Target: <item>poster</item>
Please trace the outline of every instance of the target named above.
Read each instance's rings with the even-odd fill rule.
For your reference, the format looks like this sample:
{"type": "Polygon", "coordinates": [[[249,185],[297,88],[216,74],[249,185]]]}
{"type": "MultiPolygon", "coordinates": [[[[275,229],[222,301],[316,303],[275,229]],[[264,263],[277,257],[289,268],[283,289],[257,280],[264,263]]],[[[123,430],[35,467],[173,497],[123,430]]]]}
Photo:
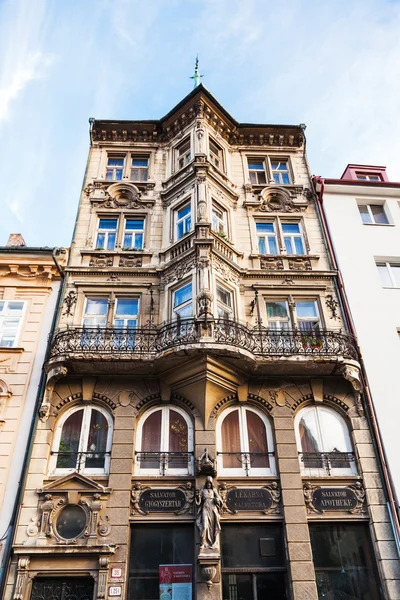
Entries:
{"type": "Polygon", "coordinates": [[[160,600],[192,600],[192,565],[186,564],[188,565],[160,565],[159,568],[160,592],[160,600]]]}

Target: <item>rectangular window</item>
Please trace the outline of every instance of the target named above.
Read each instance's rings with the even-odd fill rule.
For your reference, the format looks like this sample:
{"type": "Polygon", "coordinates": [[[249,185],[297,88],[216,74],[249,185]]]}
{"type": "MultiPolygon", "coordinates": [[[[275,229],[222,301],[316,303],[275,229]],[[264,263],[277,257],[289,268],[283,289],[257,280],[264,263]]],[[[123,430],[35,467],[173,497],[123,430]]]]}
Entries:
{"type": "Polygon", "coordinates": [[[380,600],[381,596],[378,587],[379,579],[373,553],[368,526],[360,523],[323,523],[313,524],[309,525],[311,545],[316,576],[317,589],[319,598],[355,598],[373,600],[380,600]]]}
{"type": "Polygon", "coordinates": [[[108,299],[104,298],[87,298],[86,301],[85,311],[83,317],[83,327],[91,328],[96,327],[104,327],[107,325],[108,299]]]}
{"type": "Polygon", "coordinates": [[[212,164],[217,168],[221,170],[223,170],[223,152],[219,145],[214,142],[213,140],[209,139],[209,159],[212,164]]]}
{"type": "Polygon", "coordinates": [[[188,318],[193,316],[192,295],[192,284],[190,283],[173,292],[173,309],[174,317],[188,318]]]}
{"type": "Polygon", "coordinates": [[[320,329],[320,320],[316,301],[296,301],[296,314],[297,324],[300,331],[309,332],[318,332],[320,329]]]}
{"type": "Polygon", "coordinates": [[[96,239],[96,249],[113,250],[115,249],[116,237],[118,223],[118,219],[106,218],[100,218],[99,221],[96,239]]]}
{"type": "Polygon", "coordinates": [[[15,347],[23,317],[25,303],[22,301],[0,301],[0,347],[15,347]]]}
{"type": "Polygon", "coordinates": [[[232,318],[233,314],[233,310],[232,293],[228,290],[221,286],[217,284],[216,287],[217,314],[218,318],[232,318]]]}
{"type": "Polygon", "coordinates": [[[191,150],[190,137],[188,137],[175,149],[176,165],[176,169],[179,170],[189,164],[191,160],[191,150]]]}
{"type": "Polygon", "coordinates": [[[305,254],[303,235],[301,229],[300,223],[282,223],[282,227],[283,239],[287,255],[288,254],[305,254]]]}
{"type": "Polygon", "coordinates": [[[147,181],[148,177],[149,158],[147,157],[133,156],[131,160],[131,170],[130,179],[133,181],[137,181],[141,182],[143,181],[147,181]]]}
{"type": "Polygon", "coordinates": [[[277,331],[288,330],[291,328],[290,317],[288,307],[288,303],[285,301],[266,301],[266,308],[268,328],[277,331]]]}
{"type": "Polygon", "coordinates": [[[112,155],[108,157],[106,173],[106,180],[111,180],[115,181],[122,180],[123,176],[124,164],[125,157],[120,155],[112,155]]]}
{"type": "Polygon", "coordinates": [[[227,236],[228,233],[227,228],[227,212],[221,208],[217,205],[213,203],[212,208],[212,228],[214,232],[224,235],[222,236],[227,236]]]}
{"type": "Polygon", "coordinates": [[[191,216],[191,206],[190,202],[175,211],[175,217],[176,241],[182,238],[183,236],[191,231],[191,225],[192,221],[191,216]]]}
{"type": "Polygon", "coordinates": [[[258,244],[258,250],[260,254],[278,254],[278,249],[274,223],[256,223],[256,228],[258,244]]]}
{"type": "Polygon", "coordinates": [[[114,327],[119,328],[127,329],[136,328],[138,323],[139,298],[127,299],[118,298],[116,301],[114,319],[114,327]]]}
{"type": "Polygon", "coordinates": [[[133,250],[131,249],[139,250],[143,249],[144,235],[144,219],[125,219],[125,225],[123,243],[123,249],[133,250]]]}
{"type": "Polygon", "coordinates": [[[389,224],[383,205],[377,204],[359,204],[358,207],[362,220],[363,224],[375,224],[380,225],[385,224],[389,224]]]}
{"type": "Polygon", "coordinates": [[[272,159],[271,162],[271,166],[272,176],[275,183],[280,185],[285,184],[290,184],[291,182],[290,178],[289,165],[287,160],[281,161],[276,160],[272,159]]]}
{"type": "Polygon", "coordinates": [[[400,288],[400,264],[385,262],[387,263],[377,263],[378,270],[381,280],[382,286],[385,288],[400,288]]]}
{"type": "Polygon", "coordinates": [[[248,157],[248,166],[250,181],[253,185],[259,185],[266,184],[267,179],[266,178],[265,160],[261,158],[248,157]]]}
{"type": "Polygon", "coordinates": [[[379,174],[372,174],[356,173],[357,180],[364,181],[370,181],[377,182],[382,181],[382,180],[379,174]]]}

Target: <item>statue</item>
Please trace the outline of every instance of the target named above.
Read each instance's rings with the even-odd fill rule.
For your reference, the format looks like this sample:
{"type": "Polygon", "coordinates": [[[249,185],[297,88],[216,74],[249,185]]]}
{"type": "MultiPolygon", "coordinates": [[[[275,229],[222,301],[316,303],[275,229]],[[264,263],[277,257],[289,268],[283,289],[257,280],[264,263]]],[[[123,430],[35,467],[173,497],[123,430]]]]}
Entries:
{"type": "Polygon", "coordinates": [[[203,487],[198,493],[196,497],[196,503],[198,507],[197,514],[196,524],[200,531],[201,541],[201,549],[206,548],[216,548],[217,544],[218,536],[221,530],[220,523],[220,513],[223,503],[215,487],[213,486],[212,477],[208,476],[203,487]]]}

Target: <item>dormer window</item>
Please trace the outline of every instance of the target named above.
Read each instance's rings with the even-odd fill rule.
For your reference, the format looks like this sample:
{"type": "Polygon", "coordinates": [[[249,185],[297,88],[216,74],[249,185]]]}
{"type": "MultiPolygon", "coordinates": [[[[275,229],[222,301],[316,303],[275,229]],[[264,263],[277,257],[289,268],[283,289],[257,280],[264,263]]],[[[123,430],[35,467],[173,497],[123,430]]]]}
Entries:
{"type": "Polygon", "coordinates": [[[379,174],[369,173],[365,173],[357,172],[356,174],[357,180],[362,181],[379,182],[383,180],[379,174]]]}
{"type": "Polygon", "coordinates": [[[187,137],[180,145],[176,147],[175,151],[176,161],[176,170],[179,170],[183,168],[188,165],[191,160],[191,150],[190,137],[187,137]]]}

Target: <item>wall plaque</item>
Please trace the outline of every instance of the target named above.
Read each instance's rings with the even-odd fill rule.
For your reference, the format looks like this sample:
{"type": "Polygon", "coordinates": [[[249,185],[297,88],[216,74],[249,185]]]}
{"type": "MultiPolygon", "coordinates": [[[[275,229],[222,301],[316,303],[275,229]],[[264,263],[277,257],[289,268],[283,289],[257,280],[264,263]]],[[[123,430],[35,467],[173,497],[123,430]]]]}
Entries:
{"type": "Polygon", "coordinates": [[[139,499],[139,507],[144,513],[153,512],[176,512],[181,510],[185,507],[187,500],[185,494],[182,490],[175,488],[170,489],[146,489],[141,492],[139,499]]]}
{"type": "Polygon", "coordinates": [[[314,490],[312,494],[312,503],[317,510],[321,512],[328,511],[352,511],[357,507],[358,501],[356,495],[352,489],[344,487],[343,488],[321,487],[314,490]]]}
{"type": "Polygon", "coordinates": [[[236,488],[228,491],[226,498],[226,504],[229,509],[233,511],[265,511],[271,508],[273,501],[270,491],[264,488],[236,488]]]}

